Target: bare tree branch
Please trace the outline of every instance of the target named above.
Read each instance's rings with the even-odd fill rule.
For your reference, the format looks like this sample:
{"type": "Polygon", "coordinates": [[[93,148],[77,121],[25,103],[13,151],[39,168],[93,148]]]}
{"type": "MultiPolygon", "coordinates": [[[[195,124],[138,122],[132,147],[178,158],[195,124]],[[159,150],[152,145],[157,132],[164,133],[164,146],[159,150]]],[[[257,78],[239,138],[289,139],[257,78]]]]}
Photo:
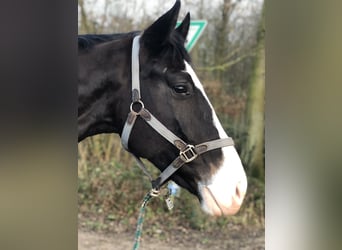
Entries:
{"type": "Polygon", "coordinates": [[[245,59],[245,58],[255,56],[256,54],[255,52],[252,52],[248,53],[241,55],[234,59],[228,61],[224,63],[212,66],[205,67],[201,67],[197,68],[199,70],[212,72],[213,71],[225,71],[229,68],[245,59]]]}
{"type": "Polygon", "coordinates": [[[105,24],[107,20],[109,5],[110,5],[110,1],[109,0],[105,0],[103,11],[101,23],[98,28],[99,33],[102,33],[104,29],[105,24]]]}

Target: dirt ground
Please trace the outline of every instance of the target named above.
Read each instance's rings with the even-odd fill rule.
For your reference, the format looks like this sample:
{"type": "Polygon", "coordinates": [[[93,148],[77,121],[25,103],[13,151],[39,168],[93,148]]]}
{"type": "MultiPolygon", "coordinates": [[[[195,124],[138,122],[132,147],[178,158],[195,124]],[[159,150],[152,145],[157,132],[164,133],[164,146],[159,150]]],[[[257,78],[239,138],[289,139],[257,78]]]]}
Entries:
{"type": "MultiPolygon", "coordinates": [[[[226,249],[235,250],[260,250],[265,249],[264,231],[260,229],[261,230],[244,230],[240,232],[233,232],[229,235],[223,236],[218,233],[217,235],[206,235],[205,233],[196,231],[178,232],[178,234],[172,233],[174,235],[167,237],[150,237],[143,234],[140,246],[140,250],[206,250],[210,249],[213,250],[218,249],[222,250],[226,249]]],[[[84,229],[79,229],[78,234],[78,250],[122,250],[133,249],[134,233],[128,233],[122,232],[113,234],[88,231],[84,229]]]]}

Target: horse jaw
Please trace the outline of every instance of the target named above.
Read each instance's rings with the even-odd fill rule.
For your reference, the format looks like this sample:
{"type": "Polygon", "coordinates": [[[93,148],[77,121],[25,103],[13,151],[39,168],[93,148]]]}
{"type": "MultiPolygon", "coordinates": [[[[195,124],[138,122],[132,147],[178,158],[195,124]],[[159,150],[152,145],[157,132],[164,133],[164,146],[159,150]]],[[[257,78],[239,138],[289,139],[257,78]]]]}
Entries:
{"type": "MultiPolygon", "coordinates": [[[[247,178],[239,156],[234,146],[232,146],[222,148],[223,158],[215,173],[207,180],[203,180],[198,183],[198,189],[201,196],[201,205],[203,210],[208,214],[217,216],[224,215],[231,215],[235,214],[239,211],[245,196],[247,188],[247,178]]],[[[186,68],[185,71],[190,74],[195,85],[202,93],[206,99],[212,110],[213,119],[214,125],[218,131],[220,138],[227,138],[228,136],[224,130],[208,98],[200,81],[190,65],[185,61],[186,68]]]]}

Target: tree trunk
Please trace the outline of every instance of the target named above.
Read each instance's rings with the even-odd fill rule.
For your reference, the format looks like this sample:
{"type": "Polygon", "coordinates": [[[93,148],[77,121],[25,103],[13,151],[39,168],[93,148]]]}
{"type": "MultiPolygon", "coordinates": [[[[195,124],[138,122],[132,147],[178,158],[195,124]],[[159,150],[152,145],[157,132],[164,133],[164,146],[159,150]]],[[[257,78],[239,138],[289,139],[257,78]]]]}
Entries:
{"type": "MultiPolygon", "coordinates": [[[[217,25],[217,38],[214,53],[214,65],[219,65],[223,64],[223,60],[222,59],[226,56],[224,56],[227,52],[228,43],[228,39],[227,35],[229,30],[229,19],[233,6],[232,1],[230,0],[224,0],[222,4],[221,17],[218,24],[217,25]]],[[[217,70],[215,75],[216,79],[217,79],[222,82],[223,80],[223,73],[221,70],[217,70]]]]}
{"type": "Polygon", "coordinates": [[[89,25],[89,21],[88,21],[86,12],[83,0],[79,0],[78,3],[78,4],[80,8],[81,20],[81,24],[79,29],[79,33],[89,33],[90,29],[89,25]]]}
{"type": "Polygon", "coordinates": [[[264,162],[264,111],[265,79],[265,41],[264,37],[265,27],[265,20],[264,5],[263,7],[263,11],[258,33],[257,47],[256,58],[253,73],[250,82],[247,108],[248,130],[247,140],[245,149],[242,155],[244,161],[248,166],[248,173],[252,176],[264,180],[265,169],[264,162]]]}

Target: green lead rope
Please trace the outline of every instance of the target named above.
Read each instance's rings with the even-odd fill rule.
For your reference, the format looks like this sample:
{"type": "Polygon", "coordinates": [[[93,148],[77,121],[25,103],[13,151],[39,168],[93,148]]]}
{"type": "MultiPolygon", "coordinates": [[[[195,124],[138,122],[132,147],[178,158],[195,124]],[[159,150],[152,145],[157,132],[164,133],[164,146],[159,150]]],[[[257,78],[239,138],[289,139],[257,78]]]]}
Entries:
{"type": "Polygon", "coordinates": [[[140,208],[139,215],[137,223],[137,226],[135,234],[135,240],[133,248],[133,250],[137,250],[139,247],[141,236],[144,219],[146,206],[149,201],[152,197],[151,192],[148,192],[144,198],[143,202],[140,208]]]}

